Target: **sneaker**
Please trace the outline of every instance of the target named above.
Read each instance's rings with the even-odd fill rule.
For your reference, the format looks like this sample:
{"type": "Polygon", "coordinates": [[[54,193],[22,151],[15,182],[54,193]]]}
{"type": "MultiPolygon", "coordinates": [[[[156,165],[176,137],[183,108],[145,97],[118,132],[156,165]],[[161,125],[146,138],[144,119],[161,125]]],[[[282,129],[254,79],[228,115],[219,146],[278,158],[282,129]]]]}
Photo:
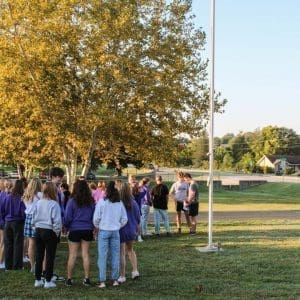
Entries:
{"type": "Polygon", "coordinates": [[[119,286],[119,282],[115,280],[113,283],[113,286],[119,286]]]}
{"type": "Polygon", "coordinates": [[[137,239],[138,241],[139,242],[143,242],[143,240],[141,236],[139,234],[137,239]]]}
{"type": "Polygon", "coordinates": [[[56,286],[56,284],[52,281],[47,282],[47,280],[44,285],[44,288],[55,288],[56,286]]]}
{"type": "Polygon", "coordinates": [[[181,228],[177,228],[177,233],[181,233],[181,228]]]}
{"type": "Polygon", "coordinates": [[[72,280],[70,278],[66,280],[65,285],[68,286],[72,286],[73,284],[72,280]]]}
{"type": "Polygon", "coordinates": [[[3,262],[4,263],[0,263],[0,269],[5,269],[5,263],[3,262]]]}
{"type": "Polygon", "coordinates": [[[64,281],[65,279],[66,278],[56,275],[58,274],[53,274],[52,278],[51,279],[52,282],[57,281],[64,281]]]}
{"type": "Polygon", "coordinates": [[[145,233],[147,234],[143,234],[146,236],[152,236],[152,233],[150,232],[145,233]]]}
{"type": "Polygon", "coordinates": [[[119,284],[120,283],[122,283],[126,282],[126,277],[122,276],[121,275],[118,279],[119,284]]]}
{"type": "Polygon", "coordinates": [[[40,287],[44,286],[44,284],[43,280],[35,280],[34,287],[40,287]]]}
{"type": "Polygon", "coordinates": [[[23,263],[27,263],[31,261],[29,259],[28,256],[24,256],[23,259],[23,263]]]}
{"type": "Polygon", "coordinates": [[[101,289],[104,289],[106,286],[105,282],[101,282],[98,287],[101,289]]]}
{"type": "Polygon", "coordinates": [[[91,283],[89,278],[85,278],[83,281],[83,285],[87,286],[91,286],[91,283]]]}
{"type": "Polygon", "coordinates": [[[155,233],[156,238],[157,237],[160,237],[160,233],[155,233]]]}
{"type": "Polygon", "coordinates": [[[138,271],[133,271],[132,274],[132,279],[137,279],[140,275],[138,271]]]}
{"type": "Polygon", "coordinates": [[[166,233],[167,237],[171,237],[172,236],[171,232],[168,232],[166,233]]]}
{"type": "Polygon", "coordinates": [[[191,231],[190,230],[189,235],[196,235],[196,231],[191,231]]]}

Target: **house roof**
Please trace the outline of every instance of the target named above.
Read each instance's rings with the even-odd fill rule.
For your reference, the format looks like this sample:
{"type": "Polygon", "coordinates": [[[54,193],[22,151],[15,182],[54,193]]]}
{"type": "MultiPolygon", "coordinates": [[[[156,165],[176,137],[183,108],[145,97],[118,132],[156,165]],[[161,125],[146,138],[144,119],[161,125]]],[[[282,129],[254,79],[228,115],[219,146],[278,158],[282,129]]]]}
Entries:
{"type": "Polygon", "coordinates": [[[275,161],[277,160],[286,159],[287,163],[294,165],[300,165],[300,156],[286,155],[266,155],[267,158],[274,164],[275,161]]]}

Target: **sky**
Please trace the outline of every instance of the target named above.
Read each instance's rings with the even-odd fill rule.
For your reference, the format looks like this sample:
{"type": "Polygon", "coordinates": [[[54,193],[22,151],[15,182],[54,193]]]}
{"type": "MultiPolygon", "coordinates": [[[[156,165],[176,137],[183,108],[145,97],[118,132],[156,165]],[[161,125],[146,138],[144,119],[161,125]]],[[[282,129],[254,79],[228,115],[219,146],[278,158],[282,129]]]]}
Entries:
{"type": "MultiPolygon", "coordinates": [[[[290,128],[300,134],[300,0],[215,0],[215,90],[221,92],[222,96],[228,100],[224,114],[215,114],[214,135],[220,137],[227,133],[235,133],[253,131],[258,128],[262,128],[269,125],[290,128]]],[[[193,0],[193,12],[196,16],[195,21],[197,27],[201,27],[207,33],[207,50],[203,55],[207,57],[210,52],[210,0],[193,0]]]]}

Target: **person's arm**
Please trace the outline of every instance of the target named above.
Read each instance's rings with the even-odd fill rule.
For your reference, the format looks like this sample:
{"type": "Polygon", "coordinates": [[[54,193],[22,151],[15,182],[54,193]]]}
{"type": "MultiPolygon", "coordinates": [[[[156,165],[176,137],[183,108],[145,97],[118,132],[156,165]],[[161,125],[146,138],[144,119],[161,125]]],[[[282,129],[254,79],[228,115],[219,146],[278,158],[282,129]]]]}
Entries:
{"type": "Polygon", "coordinates": [[[93,223],[95,227],[95,228],[99,229],[99,225],[101,220],[101,217],[102,213],[100,208],[102,201],[99,201],[96,205],[93,217],[93,223]]]}
{"type": "Polygon", "coordinates": [[[74,215],[74,203],[73,199],[69,199],[69,201],[67,203],[65,211],[64,218],[63,222],[65,227],[66,227],[66,230],[68,230],[71,223],[73,219],[74,215]]]}
{"type": "Polygon", "coordinates": [[[53,204],[53,206],[51,210],[51,215],[53,230],[56,234],[58,237],[60,233],[62,228],[62,220],[60,207],[58,203],[56,201],[54,206],[53,204]]]}
{"type": "Polygon", "coordinates": [[[191,204],[191,203],[195,198],[195,190],[193,185],[192,185],[189,187],[188,194],[186,202],[187,204],[191,204]]]}
{"type": "Polygon", "coordinates": [[[121,228],[125,226],[128,221],[127,214],[126,210],[122,202],[121,203],[121,215],[120,220],[121,228]]]}

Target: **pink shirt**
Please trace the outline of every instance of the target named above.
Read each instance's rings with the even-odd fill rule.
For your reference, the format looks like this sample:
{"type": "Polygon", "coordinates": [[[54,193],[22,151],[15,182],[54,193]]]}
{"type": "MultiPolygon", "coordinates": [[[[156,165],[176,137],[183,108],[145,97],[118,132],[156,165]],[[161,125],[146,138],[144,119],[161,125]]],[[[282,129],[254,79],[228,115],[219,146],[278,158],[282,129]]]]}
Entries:
{"type": "Polygon", "coordinates": [[[106,195],[105,191],[102,190],[98,188],[97,189],[92,191],[92,195],[94,199],[95,203],[96,203],[105,197],[106,195]]]}

